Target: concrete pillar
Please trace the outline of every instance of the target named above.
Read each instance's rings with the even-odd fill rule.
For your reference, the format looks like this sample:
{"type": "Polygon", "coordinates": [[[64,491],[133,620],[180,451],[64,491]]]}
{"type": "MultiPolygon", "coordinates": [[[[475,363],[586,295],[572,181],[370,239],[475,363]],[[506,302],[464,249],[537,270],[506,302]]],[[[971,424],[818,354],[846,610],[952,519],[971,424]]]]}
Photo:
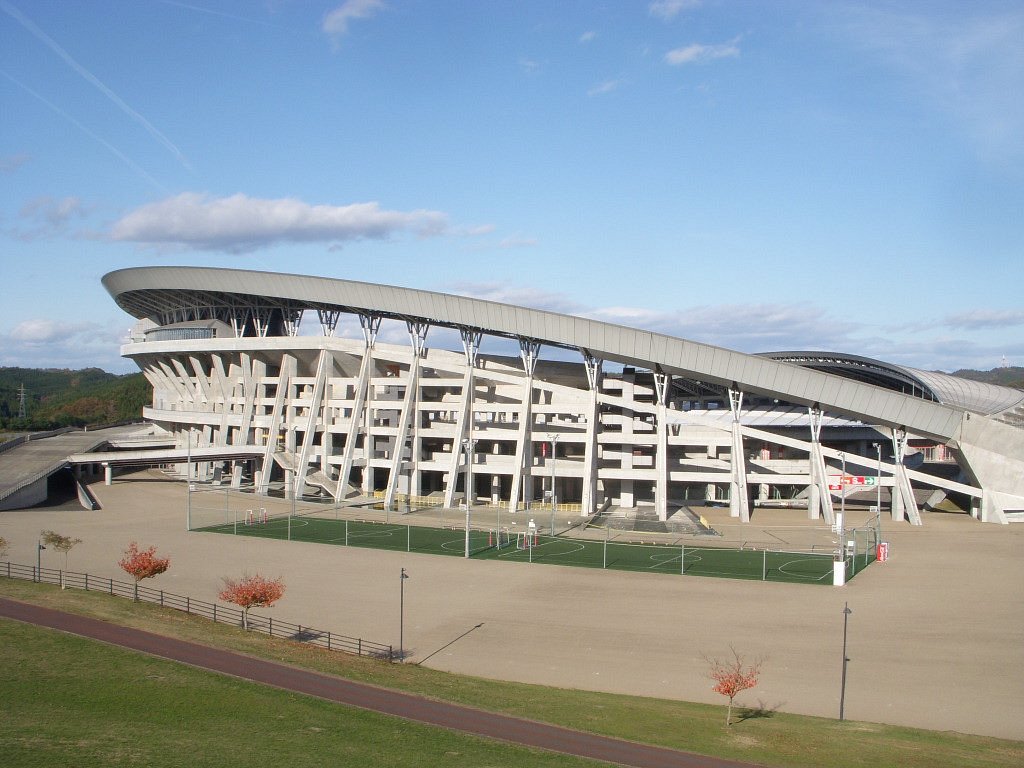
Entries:
{"type": "Polygon", "coordinates": [[[104,470],[104,479],[105,485],[109,486],[112,485],[112,466],[108,463],[103,464],[104,470]]]}

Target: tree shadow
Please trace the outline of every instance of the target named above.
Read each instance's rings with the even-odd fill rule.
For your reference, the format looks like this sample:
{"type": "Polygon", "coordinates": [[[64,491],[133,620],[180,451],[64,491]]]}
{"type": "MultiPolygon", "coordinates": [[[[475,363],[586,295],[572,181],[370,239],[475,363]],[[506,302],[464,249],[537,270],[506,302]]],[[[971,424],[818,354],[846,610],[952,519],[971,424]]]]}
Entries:
{"type": "Polygon", "coordinates": [[[746,707],[738,709],[735,718],[734,722],[738,723],[753,719],[771,718],[785,702],[779,702],[772,705],[767,704],[762,700],[758,700],[758,707],[746,707]]]}

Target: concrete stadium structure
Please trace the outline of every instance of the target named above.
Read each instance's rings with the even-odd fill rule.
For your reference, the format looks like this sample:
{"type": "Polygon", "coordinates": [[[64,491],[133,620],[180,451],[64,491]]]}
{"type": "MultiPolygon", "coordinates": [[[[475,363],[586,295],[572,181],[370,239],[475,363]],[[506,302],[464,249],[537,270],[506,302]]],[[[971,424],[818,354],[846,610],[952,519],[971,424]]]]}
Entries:
{"type": "Polygon", "coordinates": [[[160,448],[76,457],[85,462],[120,463],[201,461],[204,473],[227,472],[235,485],[247,479],[259,494],[282,483],[288,495],[316,494],[341,499],[379,495],[390,509],[407,497],[455,507],[470,488],[473,502],[520,508],[538,501],[587,516],[611,507],[643,508],[662,521],[690,503],[728,502],[732,516],[747,522],[755,504],[806,504],[810,516],[832,523],[841,471],[880,478],[894,519],[920,524],[920,490],[933,491],[925,506],[952,492],[968,497],[975,518],[1004,524],[1020,517],[1024,504],[1024,393],[848,355],[802,352],[753,355],[595,320],[452,295],[344,280],[251,271],[186,267],[152,267],[112,271],[102,282],[117,304],[140,321],[121,353],[135,361],[155,389],[153,403],[143,414],[168,442],[160,448]],[[944,474],[914,468],[922,447],[950,457],[944,474]],[[409,344],[386,344],[380,339],[382,322],[403,322],[409,344]],[[451,349],[428,348],[427,335],[432,330],[450,343],[451,349]],[[304,317],[319,320],[318,335],[299,334],[304,317]],[[344,338],[337,333],[357,319],[362,337],[344,338]],[[506,355],[481,353],[484,337],[506,355]]]}

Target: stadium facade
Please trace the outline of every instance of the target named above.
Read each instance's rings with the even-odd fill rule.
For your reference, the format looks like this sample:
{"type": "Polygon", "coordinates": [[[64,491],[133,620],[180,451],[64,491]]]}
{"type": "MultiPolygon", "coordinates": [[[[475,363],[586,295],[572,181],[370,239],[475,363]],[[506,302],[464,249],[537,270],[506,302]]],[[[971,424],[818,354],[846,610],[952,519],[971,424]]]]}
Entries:
{"type": "Polygon", "coordinates": [[[1007,523],[1024,512],[1024,392],[847,355],[803,351],[753,355],[600,321],[454,295],[335,279],[239,270],[187,267],[147,267],[107,273],[102,282],[119,306],[140,320],[121,353],[136,362],[155,390],[143,416],[208,472],[228,472],[233,483],[251,482],[258,494],[280,484],[291,497],[316,494],[340,500],[378,495],[390,509],[410,498],[456,507],[470,488],[473,502],[520,508],[540,502],[587,516],[611,507],[645,510],[663,521],[690,503],[728,503],[732,516],[747,522],[754,506],[797,505],[832,524],[842,474],[881,484],[893,518],[920,524],[922,511],[952,492],[981,520],[1007,523]],[[389,333],[401,327],[409,343],[383,343],[382,323],[389,333]],[[483,354],[484,341],[504,354],[483,354]],[[313,322],[319,325],[316,335],[302,334],[313,322]]]}

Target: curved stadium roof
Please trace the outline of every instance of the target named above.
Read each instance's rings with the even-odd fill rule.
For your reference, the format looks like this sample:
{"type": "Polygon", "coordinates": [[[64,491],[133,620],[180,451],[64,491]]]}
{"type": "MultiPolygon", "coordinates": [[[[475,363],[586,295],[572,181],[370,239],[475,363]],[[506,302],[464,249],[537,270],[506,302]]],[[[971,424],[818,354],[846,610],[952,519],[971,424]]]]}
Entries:
{"type": "Polygon", "coordinates": [[[964,415],[964,406],[931,401],[868,382],[778,360],[729,350],[685,339],[574,316],[441,293],[353,281],[277,273],[201,267],[141,267],[110,272],[102,278],[105,287],[121,308],[138,318],[151,318],[163,324],[173,318],[181,320],[183,309],[194,319],[223,316],[224,311],[271,310],[293,315],[305,310],[339,311],[421,322],[575,349],[598,358],[781,398],[796,404],[819,407],[872,423],[903,427],[913,433],[945,440],[957,438],[964,415]]]}
{"type": "Polygon", "coordinates": [[[927,371],[848,354],[816,351],[765,352],[762,356],[852,378],[985,415],[993,415],[1024,406],[1024,391],[967,379],[935,371],[927,371]]]}

